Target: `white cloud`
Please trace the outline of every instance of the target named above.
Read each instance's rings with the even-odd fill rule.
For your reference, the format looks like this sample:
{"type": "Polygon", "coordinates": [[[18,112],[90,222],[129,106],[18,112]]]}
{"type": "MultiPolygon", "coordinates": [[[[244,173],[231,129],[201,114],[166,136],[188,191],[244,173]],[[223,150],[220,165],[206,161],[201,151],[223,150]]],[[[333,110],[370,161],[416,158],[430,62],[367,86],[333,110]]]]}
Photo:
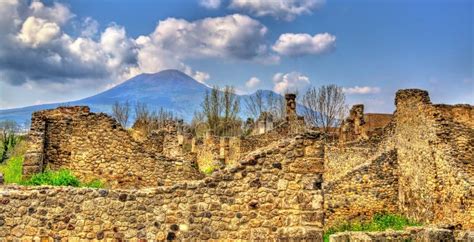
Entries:
{"type": "Polygon", "coordinates": [[[237,14],[213,18],[207,18],[190,22],[182,19],[168,18],[160,22],[152,33],[133,39],[127,36],[125,28],[117,25],[110,25],[102,33],[98,33],[98,22],[86,16],[78,26],[79,37],[73,37],[64,32],[63,26],[74,16],[64,4],[56,3],[47,6],[36,0],[28,5],[27,1],[6,0],[0,2],[0,72],[3,81],[15,85],[21,85],[27,82],[47,82],[78,83],[71,80],[96,79],[95,85],[106,86],[120,82],[133,75],[145,72],[156,72],[171,68],[180,70],[202,82],[208,80],[210,74],[194,70],[184,62],[190,58],[219,58],[243,60],[251,60],[264,63],[276,63],[280,58],[270,53],[264,39],[267,28],[257,21],[247,16],[237,14]]]}
{"type": "Polygon", "coordinates": [[[62,4],[55,2],[52,6],[48,7],[38,0],[33,0],[30,5],[29,8],[29,15],[44,19],[49,21],[54,22],[60,25],[64,24],[70,19],[74,16],[70,11],[69,8],[62,4]]]}
{"type": "Polygon", "coordinates": [[[254,88],[261,83],[261,80],[256,77],[251,77],[250,79],[246,81],[245,86],[250,89],[254,88]]]}
{"type": "Polygon", "coordinates": [[[210,9],[215,9],[219,8],[221,4],[221,0],[199,0],[199,4],[204,7],[210,9]]]}
{"type": "Polygon", "coordinates": [[[34,48],[38,47],[38,46],[43,44],[48,43],[53,39],[59,36],[60,32],[60,27],[55,23],[46,21],[46,20],[34,17],[28,17],[25,22],[24,22],[20,32],[17,36],[19,40],[28,45],[34,48]]]}
{"type": "Polygon", "coordinates": [[[282,34],[272,47],[274,51],[282,55],[293,56],[298,56],[312,54],[320,54],[332,49],[335,46],[336,38],[335,36],[328,33],[323,33],[312,36],[308,34],[298,33],[297,34],[291,33],[282,34]]]}
{"type": "Polygon", "coordinates": [[[343,92],[349,94],[375,94],[380,92],[382,90],[378,87],[362,86],[363,87],[356,86],[354,87],[347,87],[343,88],[343,92]]]}
{"type": "Polygon", "coordinates": [[[210,77],[209,73],[198,71],[192,71],[191,69],[191,71],[188,75],[192,76],[197,81],[207,85],[206,82],[210,77]]]}
{"type": "Polygon", "coordinates": [[[82,23],[81,24],[81,36],[86,37],[91,37],[97,34],[98,32],[99,27],[99,23],[95,20],[90,17],[86,17],[82,23]]]}
{"type": "Polygon", "coordinates": [[[276,73],[273,77],[274,86],[273,90],[278,93],[293,92],[295,92],[308,86],[310,83],[309,77],[306,76],[298,72],[291,72],[286,74],[282,73],[276,73]]]}
{"type": "Polygon", "coordinates": [[[234,14],[228,16],[212,18],[207,18],[191,22],[181,19],[169,18],[160,22],[153,33],[149,36],[150,43],[164,49],[168,50],[181,59],[190,58],[204,58],[208,57],[215,58],[252,59],[262,56],[266,54],[267,48],[264,42],[264,37],[268,29],[258,21],[244,15],[234,14]]]}
{"type": "Polygon", "coordinates": [[[230,8],[243,11],[255,16],[261,17],[262,16],[271,16],[277,19],[282,19],[287,21],[291,21],[297,16],[304,14],[310,14],[312,10],[322,5],[325,2],[322,0],[231,0],[230,8]]]}

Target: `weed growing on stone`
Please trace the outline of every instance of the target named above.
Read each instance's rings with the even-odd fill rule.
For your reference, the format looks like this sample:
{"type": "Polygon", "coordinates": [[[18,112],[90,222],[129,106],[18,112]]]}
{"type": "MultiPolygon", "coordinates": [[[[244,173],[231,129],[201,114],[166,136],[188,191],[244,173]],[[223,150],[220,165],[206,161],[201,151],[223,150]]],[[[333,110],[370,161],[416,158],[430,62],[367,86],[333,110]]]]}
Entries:
{"type": "Polygon", "coordinates": [[[82,187],[97,188],[103,188],[104,186],[103,182],[99,180],[94,180],[86,183],[82,183],[81,185],[82,187]]]}
{"type": "Polygon", "coordinates": [[[215,169],[213,166],[205,166],[207,167],[203,167],[201,170],[204,174],[208,175],[212,174],[215,169]]]}
{"type": "Polygon", "coordinates": [[[417,226],[422,224],[412,221],[405,217],[399,215],[391,214],[375,214],[371,220],[362,222],[358,221],[348,222],[342,223],[326,230],[324,236],[324,242],[329,241],[329,236],[338,232],[351,231],[384,231],[388,229],[398,230],[402,230],[408,226],[417,226]]]}

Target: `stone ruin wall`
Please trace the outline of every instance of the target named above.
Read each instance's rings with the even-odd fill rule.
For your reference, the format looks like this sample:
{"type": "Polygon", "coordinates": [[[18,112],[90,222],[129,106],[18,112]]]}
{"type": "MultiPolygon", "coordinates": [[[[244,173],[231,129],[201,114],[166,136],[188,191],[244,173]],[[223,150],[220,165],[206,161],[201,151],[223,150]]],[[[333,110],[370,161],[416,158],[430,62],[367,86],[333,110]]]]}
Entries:
{"type": "Polygon", "coordinates": [[[325,227],[329,227],[346,222],[348,220],[367,220],[377,213],[398,213],[398,168],[396,151],[393,150],[372,158],[369,163],[363,163],[344,175],[331,181],[326,181],[326,174],[324,174],[325,185],[324,183],[325,227]]]}
{"type": "Polygon", "coordinates": [[[365,241],[363,242],[376,241],[418,241],[422,242],[441,241],[450,241],[469,242],[474,241],[474,231],[453,231],[452,229],[423,227],[409,227],[402,231],[394,231],[372,232],[344,232],[335,234],[330,236],[330,242],[365,241]]]}
{"type": "Polygon", "coordinates": [[[415,89],[397,91],[396,100],[395,127],[392,145],[397,147],[398,159],[400,169],[399,190],[399,205],[401,212],[414,219],[425,222],[460,224],[465,228],[474,229],[474,178],[472,170],[474,162],[474,131],[472,123],[474,116],[474,107],[469,105],[432,105],[427,92],[415,89]]]}
{"type": "MultiPolygon", "coordinates": [[[[338,221],[356,218],[366,218],[375,213],[386,211],[404,214],[413,219],[427,223],[449,223],[461,226],[465,229],[474,229],[473,171],[474,161],[473,107],[469,105],[432,105],[425,91],[408,89],[397,92],[396,103],[396,110],[390,122],[383,128],[382,137],[369,136],[365,139],[350,139],[340,143],[327,143],[327,141],[317,140],[320,153],[311,155],[306,152],[301,157],[301,152],[285,151],[285,142],[272,142],[292,136],[291,129],[286,128],[279,131],[278,127],[264,135],[247,137],[246,139],[232,138],[228,140],[228,145],[215,137],[211,137],[208,147],[212,147],[211,153],[206,147],[196,143],[192,144],[194,152],[207,152],[212,155],[213,159],[222,160],[222,150],[224,150],[224,162],[231,161],[238,166],[243,157],[257,157],[265,155],[264,162],[278,170],[283,156],[257,148],[266,145],[292,158],[283,159],[283,162],[291,162],[312,172],[295,175],[299,184],[307,179],[319,180],[315,184],[318,195],[313,205],[316,210],[318,224],[317,228],[330,226],[338,221]],[[324,215],[319,214],[324,206],[324,215]],[[282,147],[273,148],[277,143],[282,147]]],[[[46,132],[47,123],[59,122],[51,114],[47,119],[39,115],[33,117],[42,122],[32,122],[32,139],[41,141],[31,147],[37,147],[25,157],[25,170],[36,170],[33,165],[43,161],[41,148],[46,150],[54,144],[45,143],[45,138],[51,136],[51,132],[46,132]]],[[[240,186],[238,193],[232,193],[235,200],[240,198],[254,184],[260,184],[247,178],[269,173],[264,166],[255,170],[244,162],[247,176],[237,178],[247,184],[240,186]]],[[[284,234],[306,234],[309,226],[302,226],[303,212],[293,208],[291,213],[300,214],[300,224],[292,229],[286,230],[279,226],[275,232],[271,226],[264,234],[273,238],[279,238],[284,234]]],[[[277,187],[286,187],[294,191],[292,198],[300,201],[300,192],[305,193],[304,186],[296,186],[289,178],[285,178],[287,183],[278,178],[277,187]]],[[[213,235],[217,238],[258,238],[257,228],[245,227],[248,230],[231,233],[225,237],[213,235]]],[[[197,199],[210,198],[219,200],[220,196],[209,195],[207,191],[197,193],[197,199]]],[[[103,115],[107,125],[98,125],[99,129],[110,130],[113,123],[107,116],[103,115]]],[[[76,111],[78,117],[94,116],[91,120],[99,119],[96,114],[90,115],[88,110],[76,111]]],[[[166,173],[175,175],[177,182],[188,176],[175,171],[166,173]]],[[[175,160],[166,164],[171,164],[170,168],[188,167],[187,165],[181,166],[175,160]]],[[[218,183],[228,187],[235,184],[222,180],[218,183]]],[[[158,207],[163,206],[169,209],[168,203],[152,203],[158,207]]],[[[72,134],[62,131],[56,133],[68,138],[72,134]]],[[[155,183],[150,183],[151,188],[164,174],[160,171],[161,175],[153,179],[155,183]]],[[[229,172],[233,174],[234,169],[224,169],[216,174],[229,172]]],[[[209,234],[220,234],[221,229],[226,227],[220,227],[209,234]]],[[[75,117],[60,121],[67,123],[79,118],[75,117]]],[[[159,236],[168,236],[168,232],[160,230],[159,236]]],[[[12,188],[11,193],[23,194],[16,188],[12,188]]],[[[286,172],[280,172],[275,177],[281,176],[288,177],[286,172]]],[[[208,232],[211,230],[200,227],[198,231],[208,232]]],[[[280,219],[287,222],[291,220],[282,215],[280,219]]],[[[183,189],[190,196],[196,192],[183,189]]],[[[181,227],[177,225],[180,229],[173,235],[180,236],[181,227]]],[[[70,127],[70,124],[62,124],[57,127],[70,127]]],[[[157,183],[162,186],[174,183],[157,183]]],[[[138,233],[141,229],[135,229],[133,233],[138,233]]],[[[132,191],[122,191],[127,195],[132,191]]],[[[45,164],[48,164],[46,151],[45,164]]],[[[164,162],[154,160],[155,164],[164,162]]],[[[154,195],[148,195],[151,201],[154,195]]],[[[155,189],[172,189],[167,187],[155,189]]],[[[166,200],[173,203],[177,200],[166,200]]],[[[111,135],[105,135],[109,140],[111,135]]],[[[184,207],[192,205],[185,203],[184,207]]],[[[189,229],[188,224],[183,229],[189,229]]],[[[60,188],[47,188],[54,190],[60,188]]],[[[221,209],[226,206],[221,204],[221,209]]]]}
{"type": "Polygon", "coordinates": [[[172,186],[166,186],[136,190],[115,190],[61,187],[32,187],[4,186],[0,195],[0,238],[15,239],[66,238],[70,240],[115,238],[116,239],[141,239],[156,240],[175,239],[179,240],[236,239],[250,240],[303,239],[322,239],[323,215],[322,173],[324,149],[319,134],[309,133],[284,140],[249,154],[233,167],[218,171],[200,181],[177,182],[172,186]]]}
{"type": "Polygon", "coordinates": [[[195,153],[195,158],[200,166],[203,164],[208,164],[210,163],[223,165],[233,165],[248,153],[267,146],[286,138],[302,132],[304,127],[302,120],[291,120],[285,122],[262,134],[251,135],[244,137],[220,137],[207,133],[205,137],[199,138],[194,138],[191,153],[195,153]]]}
{"type": "Polygon", "coordinates": [[[162,155],[163,147],[157,143],[163,140],[163,136],[153,135],[148,139],[141,141],[134,140],[129,132],[125,130],[112,118],[104,114],[91,113],[88,107],[64,107],[56,109],[34,112],[32,119],[32,125],[30,135],[31,145],[25,156],[23,172],[25,176],[30,176],[47,168],[54,170],[65,168],[69,169],[84,182],[99,178],[112,188],[135,188],[156,186],[158,182],[168,184],[181,180],[188,180],[199,179],[203,176],[189,163],[162,155]]]}
{"type": "MultiPolygon", "coordinates": [[[[378,191],[383,196],[389,193],[397,195],[389,200],[391,205],[395,201],[398,212],[423,223],[446,223],[461,226],[465,229],[474,229],[474,152],[473,105],[432,105],[426,91],[415,89],[397,91],[396,100],[396,109],[392,121],[384,128],[382,137],[369,137],[365,140],[349,139],[342,143],[328,145],[325,150],[325,169],[324,180],[328,184],[325,190],[326,224],[331,224],[338,216],[343,219],[356,216],[350,212],[360,210],[359,204],[364,204],[373,192],[378,191]],[[380,159],[384,154],[394,158],[385,161],[380,159]],[[363,177],[372,177],[367,183],[363,177]],[[392,182],[386,184],[387,179],[392,182]],[[365,190],[358,189],[365,186],[365,190]],[[370,193],[366,196],[360,195],[370,193]]],[[[374,204],[372,212],[381,211],[374,204]]],[[[385,197],[380,197],[380,201],[384,201],[385,197]]]]}
{"type": "Polygon", "coordinates": [[[341,127],[339,131],[339,140],[344,143],[355,141],[355,142],[369,139],[369,137],[373,138],[375,136],[384,136],[384,128],[393,120],[393,115],[389,114],[368,113],[364,113],[364,105],[358,104],[352,107],[347,118],[342,122],[341,127]]]}

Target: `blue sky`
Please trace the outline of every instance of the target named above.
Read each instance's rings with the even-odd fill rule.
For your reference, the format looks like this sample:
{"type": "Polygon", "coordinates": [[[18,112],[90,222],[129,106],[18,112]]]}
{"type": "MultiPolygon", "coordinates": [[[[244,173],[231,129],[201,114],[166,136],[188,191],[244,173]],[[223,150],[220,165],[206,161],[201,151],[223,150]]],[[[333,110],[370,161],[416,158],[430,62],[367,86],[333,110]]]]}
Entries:
{"type": "Polygon", "coordinates": [[[312,85],[336,84],[344,88],[349,103],[364,103],[369,112],[392,112],[395,90],[403,88],[420,88],[429,90],[433,103],[474,103],[473,56],[473,2],[466,0],[401,0],[359,0],[292,0],[280,2],[276,0],[206,0],[198,1],[155,0],[116,1],[109,0],[33,1],[9,0],[0,4],[0,31],[4,37],[0,37],[0,59],[0,109],[60,101],[67,101],[86,97],[111,87],[140,72],[154,72],[169,68],[179,69],[209,85],[233,85],[242,93],[251,92],[257,89],[270,89],[281,92],[287,89],[300,89],[300,92],[312,85]]]}

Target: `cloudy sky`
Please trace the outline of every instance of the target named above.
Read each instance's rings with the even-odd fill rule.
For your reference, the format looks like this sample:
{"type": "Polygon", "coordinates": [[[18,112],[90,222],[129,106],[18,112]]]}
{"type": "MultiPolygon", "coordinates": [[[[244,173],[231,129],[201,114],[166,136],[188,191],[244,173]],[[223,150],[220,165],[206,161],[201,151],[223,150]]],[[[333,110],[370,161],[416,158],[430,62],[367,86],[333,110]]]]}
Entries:
{"type": "Polygon", "coordinates": [[[238,0],[117,0],[32,0],[0,0],[0,109],[79,99],[100,92],[142,72],[151,73],[170,68],[178,69],[209,85],[233,85],[241,93],[247,93],[260,89],[271,89],[277,92],[327,84],[336,84],[343,87],[350,103],[365,103],[369,112],[393,112],[394,91],[401,88],[422,88],[430,91],[434,103],[474,103],[473,56],[473,3],[469,0],[238,0]]]}

